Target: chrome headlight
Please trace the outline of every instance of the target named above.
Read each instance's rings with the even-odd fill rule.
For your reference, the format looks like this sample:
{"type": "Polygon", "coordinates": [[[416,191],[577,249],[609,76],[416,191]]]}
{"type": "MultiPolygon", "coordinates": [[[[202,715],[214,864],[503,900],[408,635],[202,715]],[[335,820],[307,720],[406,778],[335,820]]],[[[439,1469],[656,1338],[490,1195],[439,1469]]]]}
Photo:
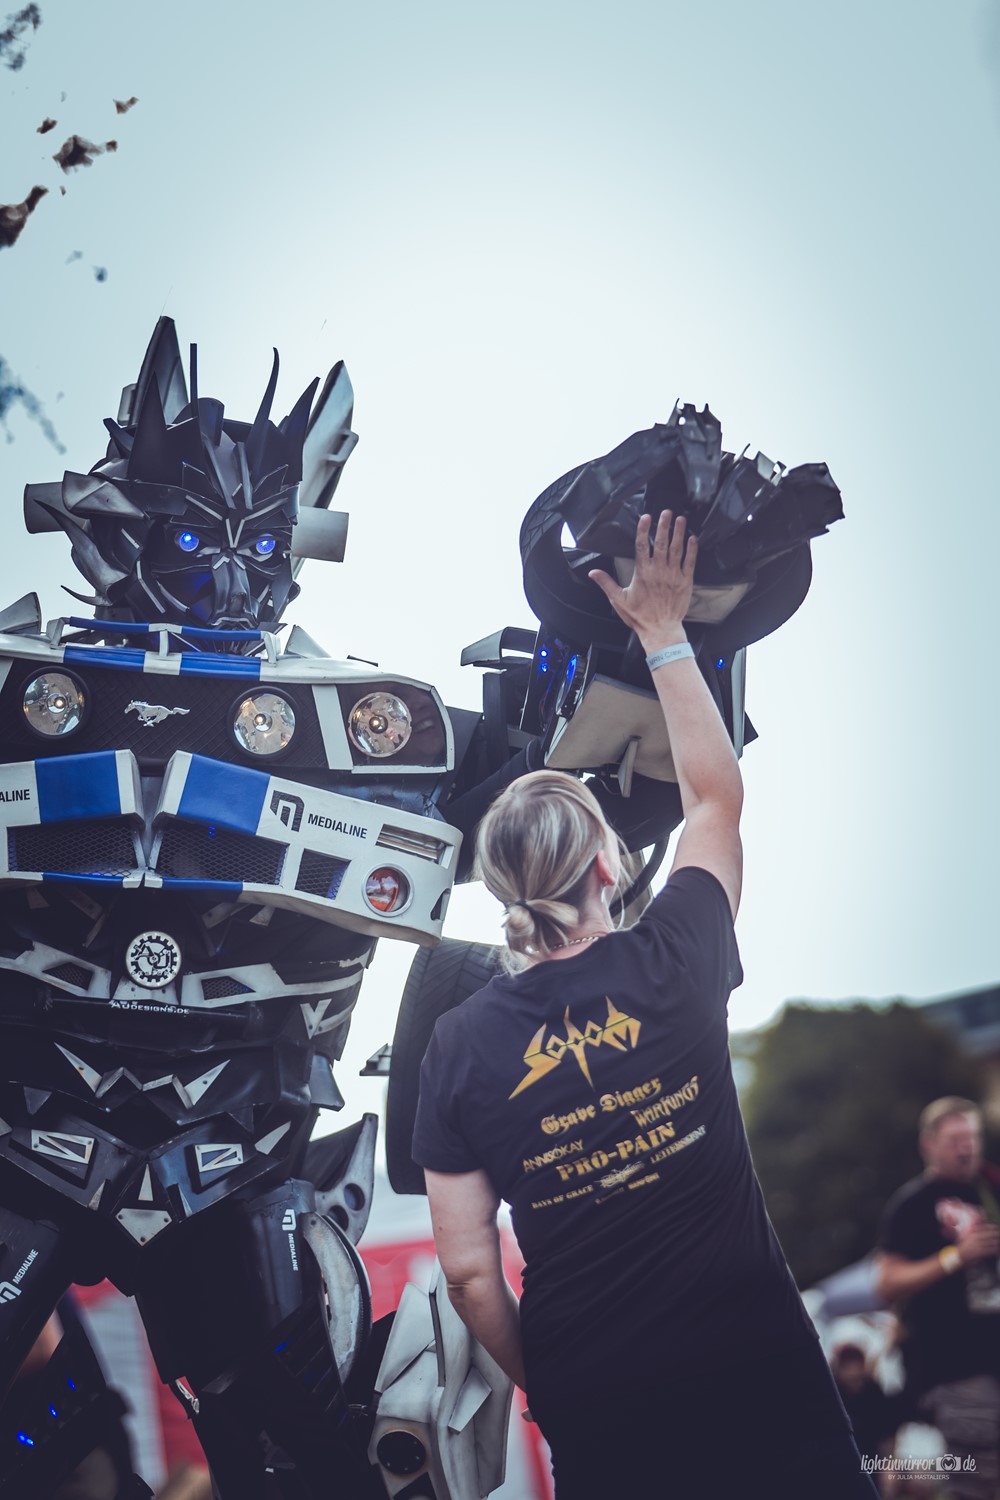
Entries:
{"type": "Polygon", "coordinates": [[[292,704],[278,693],[262,692],[245,697],[236,704],[232,726],[233,735],[239,747],[250,754],[264,757],[276,755],[287,748],[295,734],[296,718],[292,704]]]}
{"type": "Polygon", "coordinates": [[[348,732],[351,740],[360,751],[376,758],[387,758],[402,750],[411,736],[412,722],[409,709],[401,698],[387,692],[377,692],[366,696],[355,704],[348,717],[348,732]]]}
{"type": "Polygon", "coordinates": [[[81,683],[69,673],[54,671],[37,676],[28,683],[23,693],[23,706],[26,722],[33,731],[44,736],[67,736],[76,731],[82,721],[86,705],[86,696],[81,683]]]}

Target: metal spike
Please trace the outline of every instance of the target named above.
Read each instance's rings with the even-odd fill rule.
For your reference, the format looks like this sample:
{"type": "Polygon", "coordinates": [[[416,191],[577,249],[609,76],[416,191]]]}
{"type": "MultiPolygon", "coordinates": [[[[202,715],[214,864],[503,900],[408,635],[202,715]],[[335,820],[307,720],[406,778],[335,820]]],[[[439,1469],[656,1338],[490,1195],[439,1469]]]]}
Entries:
{"type": "Polygon", "coordinates": [[[201,1099],[211,1085],[219,1076],[228,1063],[228,1058],[212,1069],[196,1078],[186,1085],[177,1077],[173,1078],[174,1086],[183,1104],[189,1109],[194,1107],[201,1099]]]}
{"type": "Polygon", "coordinates": [[[271,408],[276,389],[279,366],[279,356],[276,347],[273,351],[272,370],[259,408],[247,440],[247,454],[252,469],[256,468],[263,456],[271,408]]]}
{"type": "Polygon", "coordinates": [[[96,1070],[59,1043],[55,1043],[56,1048],[62,1053],[82,1079],[96,1094],[102,1082],[102,1075],[96,1070]]]}
{"type": "Polygon", "coordinates": [[[288,1132],[291,1128],[291,1123],[289,1122],[276,1128],[255,1142],[255,1149],[262,1154],[269,1155],[277,1144],[288,1132]]]}

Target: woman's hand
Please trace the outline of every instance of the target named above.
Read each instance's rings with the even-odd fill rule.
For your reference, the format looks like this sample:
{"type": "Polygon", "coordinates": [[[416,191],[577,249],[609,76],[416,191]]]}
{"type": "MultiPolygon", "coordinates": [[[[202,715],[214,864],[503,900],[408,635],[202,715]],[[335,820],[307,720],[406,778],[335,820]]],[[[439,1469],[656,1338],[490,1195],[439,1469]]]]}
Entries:
{"type": "Polygon", "coordinates": [[[600,587],[623,622],[635,631],[647,652],[685,639],[682,623],[691,604],[698,540],[687,532],[686,518],[680,515],[674,522],[672,511],[664,510],[660,516],[650,550],[651,515],[645,514],[639,519],[636,536],[635,568],[632,580],[624,589],[607,573],[597,568],[588,576],[600,587]]]}

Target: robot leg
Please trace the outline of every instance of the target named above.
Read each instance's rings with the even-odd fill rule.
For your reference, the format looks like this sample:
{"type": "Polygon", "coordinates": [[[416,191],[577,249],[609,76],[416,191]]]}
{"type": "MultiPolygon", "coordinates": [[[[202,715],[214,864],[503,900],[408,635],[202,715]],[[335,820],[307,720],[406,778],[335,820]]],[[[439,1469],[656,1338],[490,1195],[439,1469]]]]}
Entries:
{"type": "Polygon", "coordinates": [[[381,1494],[365,1455],[367,1432],[359,1434],[343,1388],[370,1326],[370,1299],[364,1270],[345,1232],[316,1210],[316,1191],[311,1183],[295,1179],[253,1198],[242,1199],[185,1226],[186,1233],[152,1259],[138,1300],[162,1379],[172,1383],[183,1377],[197,1399],[194,1421],[221,1500],[261,1500],[276,1493],[297,1500],[347,1500],[381,1494]]]}
{"type": "Polygon", "coordinates": [[[449,1301],[443,1274],[437,1265],[427,1295],[411,1284],[406,1287],[390,1333],[377,1380],[378,1404],[368,1457],[378,1468],[387,1494],[397,1500],[461,1500],[487,1496],[503,1482],[513,1384],[468,1331],[449,1301]]]}
{"type": "Polygon", "coordinates": [[[5,1395],[71,1279],[65,1235],[50,1221],[35,1221],[4,1207],[0,1207],[0,1399],[5,1395]]]}

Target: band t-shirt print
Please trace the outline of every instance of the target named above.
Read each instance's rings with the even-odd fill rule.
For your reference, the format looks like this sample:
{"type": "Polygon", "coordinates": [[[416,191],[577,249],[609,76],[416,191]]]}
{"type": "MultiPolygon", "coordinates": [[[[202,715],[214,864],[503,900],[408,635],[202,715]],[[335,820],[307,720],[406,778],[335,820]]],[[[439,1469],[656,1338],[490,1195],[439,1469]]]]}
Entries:
{"type": "Polygon", "coordinates": [[[443,1173],[484,1169],[507,1203],[526,1264],[521,1312],[526,1358],[537,1367],[551,1338],[559,1338],[561,1368],[578,1358],[581,1385],[595,1359],[628,1354],[629,1369],[636,1368],[635,1348],[648,1345],[648,1318],[662,1312],[677,1337],[690,1337],[688,1358],[710,1365],[713,1347],[774,1337],[768,1322],[791,1306],[795,1331],[804,1315],[766,1215],[751,1164],[728,1059],[727,996],[743,979],[727,897],[717,879],[702,869],[677,871],[634,928],[604,938],[571,957],[497,979],[439,1021],[423,1064],[413,1155],[418,1164],[443,1173]],[[627,1303],[600,1292],[614,1282],[626,1244],[630,1268],[627,1303]],[[707,1299],[701,1282],[710,1266],[713,1283],[707,1299]]]}

